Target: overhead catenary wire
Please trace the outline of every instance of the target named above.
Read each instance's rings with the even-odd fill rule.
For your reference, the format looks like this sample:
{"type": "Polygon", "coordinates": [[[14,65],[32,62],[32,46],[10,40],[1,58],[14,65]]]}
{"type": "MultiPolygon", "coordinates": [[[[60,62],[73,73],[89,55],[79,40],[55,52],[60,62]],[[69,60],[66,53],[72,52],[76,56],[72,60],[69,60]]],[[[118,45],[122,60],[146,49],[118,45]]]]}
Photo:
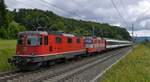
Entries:
{"type": "MultiPolygon", "coordinates": [[[[54,4],[50,3],[45,2],[47,1],[41,0],[45,3],[38,3],[41,4],[43,6],[48,7],[46,8],[51,8],[50,6],[54,7],[55,8],[56,8],[66,13],[68,14],[66,15],[73,16],[78,16],[79,18],[83,18],[84,20],[84,18],[77,14],[70,11],[64,9],[60,7],[58,7],[54,4]],[[49,5],[50,5],[49,7],[48,5],[49,5]],[[46,4],[46,5],[45,6],[45,4],[46,4]]],[[[21,2],[21,4],[27,5],[31,7],[33,7],[33,5],[31,5],[24,3],[21,2]]],[[[18,0],[16,0],[16,1],[17,1],[18,0]]]]}
{"type": "MultiPolygon", "coordinates": [[[[73,15],[79,17],[81,19],[89,19],[89,17],[82,17],[82,16],[77,14],[76,12],[72,12],[59,7],[57,5],[50,3],[49,3],[44,0],[43,1],[44,3],[48,5],[50,5],[61,10],[67,12],[65,13],[70,13],[68,14],[73,15]]],[[[78,4],[76,2],[72,0],[75,4],[76,3],[76,5],[77,5],[85,9],[85,8],[78,4]]],[[[79,8],[78,11],[79,13],[79,8]]]]}
{"type": "MultiPolygon", "coordinates": [[[[82,5],[77,3],[75,0],[70,0],[73,2],[79,7],[83,9],[83,10],[87,10],[89,8],[84,8],[86,7],[82,5]]],[[[82,17],[82,19],[93,19],[90,17],[82,17]]],[[[80,12],[80,10],[81,9],[77,8],[77,11],[80,12]]]]}
{"type": "Polygon", "coordinates": [[[47,7],[46,7],[51,9],[51,7],[50,6],[54,7],[54,8],[58,9],[66,13],[67,15],[72,16],[73,13],[64,9],[56,6],[55,4],[52,4],[52,3],[47,3],[47,2],[45,2],[44,0],[42,0],[44,3],[38,3],[41,4],[43,6],[47,7]],[[47,4],[45,5],[45,4],[47,4]],[[49,6],[50,5],[50,6],[49,6]]]}
{"type": "Polygon", "coordinates": [[[125,13],[125,15],[128,15],[128,11],[126,10],[125,1],[124,0],[120,0],[120,2],[122,5],[122,7],[125,13]]]}
{"type": "Polygon", "coordinates": [[[125,24],[127,24],[126,20],[125,19],[120,12],[115,3],[113,0],[110,0],[113,6],[118,14],[125,24]]]}
{"type": "MultiPolygon", "coordinates": [[[[38,4],[42,4],[40,5],[44,6],[48,8],[52,8],[49,6],[48,5],[48,4],[55,8],[56,8],[66,13],[67,15],[71,16],[75,13],[73,13],[62,8],[58,7],[55,5],[50,3],[46,3],[47,5],[40,3],[38,4]]],[[[29,7],[33,7],[33,5],[31,5],[18,1],[19,2],[24,5],[28,5],[29,7]]],[[[16,1],[18,0],[14,0],[16,1]]],[[[43,0],[43,1],[44,1],[45,0],[43,0]]]]}
{"type": "Polygon", "coordinates": [[[69,11],[57,6],[57,5],[50,3],[49,3],[44,0],[43,1],[44,3],[48,5],[50,5],[61,10],[66,12],[70,14],[71,15],[78,16],[76,17],[82,18],[84,18],[74,12],[69,11]]]}

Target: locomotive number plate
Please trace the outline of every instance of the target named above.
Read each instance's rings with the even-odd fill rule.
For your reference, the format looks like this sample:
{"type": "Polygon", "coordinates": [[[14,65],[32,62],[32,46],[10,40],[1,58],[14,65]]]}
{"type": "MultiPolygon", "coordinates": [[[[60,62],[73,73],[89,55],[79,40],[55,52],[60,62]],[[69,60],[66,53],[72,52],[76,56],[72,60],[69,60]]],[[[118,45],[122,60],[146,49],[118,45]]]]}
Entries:
{"type": "Polygon", "coordinates": [[[24,52],[27,51],[27,47],[23,47],[23,49],[22,49],[24,52]]]}

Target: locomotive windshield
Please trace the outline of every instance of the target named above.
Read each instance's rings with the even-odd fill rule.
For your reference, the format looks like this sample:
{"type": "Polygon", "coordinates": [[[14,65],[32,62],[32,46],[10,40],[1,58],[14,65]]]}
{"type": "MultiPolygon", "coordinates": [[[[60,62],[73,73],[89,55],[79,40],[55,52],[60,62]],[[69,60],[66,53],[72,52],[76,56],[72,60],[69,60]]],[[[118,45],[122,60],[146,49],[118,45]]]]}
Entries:
{"type": "Polygon", "coordinates": [[[24,36],[20,34],[18,38],[17,44],[18,43],[19,45],[23,45],[25,43],[24,36]]]}
{"type": "Polygon", "coordinates": [[[92,42],[92,38],[85,38],[85,43],[88,44],[92,44],[93,40],[92,42]]]}
{"type": "Polygon", "coordinates": [[[41,45],[42,43],[42,37],[40,36],[32,35],[28,35],[27,38],[27,44],[32,46],[41,45]]]}
{"type": "Polygon", "coordinates": [[[20,34],[18,38],[18,45],[28,45],[33,46],[42,45],[42,36],[36,35],[30,35],[20,34]]]}

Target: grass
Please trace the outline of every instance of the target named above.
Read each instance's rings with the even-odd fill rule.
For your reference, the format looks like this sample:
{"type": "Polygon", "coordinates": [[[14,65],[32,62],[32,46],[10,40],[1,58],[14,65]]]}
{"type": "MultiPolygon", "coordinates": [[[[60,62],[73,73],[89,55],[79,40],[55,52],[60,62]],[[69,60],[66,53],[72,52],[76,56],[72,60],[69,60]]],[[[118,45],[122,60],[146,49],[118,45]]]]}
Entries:
{"type": "Polygon", "coordinates": [[[7,71],[15,68],[13,66],[9,66],[11,65],[7,62],[7,59],[13,56],[14,55],[15,55],[16,41],[17,40],[0,40],[0,72],[5,71],[7,71]]]}
{"type": "Polygon", "coordinates": [[[105,73],[103,77],[102,82],[150,82],[150,44],[149,46],[143,45],[145,44],[141,44],[139,45],[130,53],[123,59],[115,65],[109,70],[105,73]]]}

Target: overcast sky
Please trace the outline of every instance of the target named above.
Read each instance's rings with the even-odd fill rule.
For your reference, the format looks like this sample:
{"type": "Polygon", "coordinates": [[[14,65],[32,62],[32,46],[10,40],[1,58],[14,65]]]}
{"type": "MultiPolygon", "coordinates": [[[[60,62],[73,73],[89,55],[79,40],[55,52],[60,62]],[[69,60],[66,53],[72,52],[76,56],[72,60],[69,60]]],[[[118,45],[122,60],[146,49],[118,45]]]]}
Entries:
{"type": "Polygon", "coordinates": [[[9,9],[14,10],[12,9],[27,8],[36,8],[44,10],[48,10],[52,11],[57,14],[61,16],[73,18],[78,19],[94,21],[104,23],[108,23],[112,25],[114,25],[121,26],[125,28],[130,32],[131,32],[131,27],[133,22],[135,33],[134,31],[134,35],[141,36],[150,36],[150,0],[5,0],[5,2],[8,8],[9,9]],[[120,16],[119,14],[120,12],[120,16]]]}

